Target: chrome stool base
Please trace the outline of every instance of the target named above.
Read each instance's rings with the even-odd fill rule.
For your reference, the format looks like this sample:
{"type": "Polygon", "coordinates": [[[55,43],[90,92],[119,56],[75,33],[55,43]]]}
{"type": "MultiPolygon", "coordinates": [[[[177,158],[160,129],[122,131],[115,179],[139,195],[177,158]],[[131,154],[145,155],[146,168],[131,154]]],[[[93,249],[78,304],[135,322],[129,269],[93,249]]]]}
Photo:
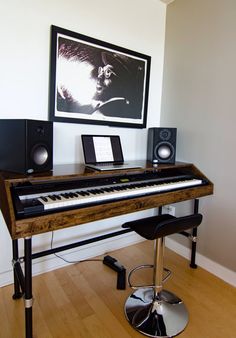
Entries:
{"type": "Polygon", "coordinates": [[[188,322],[188,312],[182,301],[172,293],[166,290],[163,290],[158,293],[158,298],[154,298],[154,290],[150,288],[141,288],[132,293],[127,300],[125,304],[125,310],[126,318],[135,329],[146,336],[153,337],[172,337],[177,335],[184,330],[188,322]]]}

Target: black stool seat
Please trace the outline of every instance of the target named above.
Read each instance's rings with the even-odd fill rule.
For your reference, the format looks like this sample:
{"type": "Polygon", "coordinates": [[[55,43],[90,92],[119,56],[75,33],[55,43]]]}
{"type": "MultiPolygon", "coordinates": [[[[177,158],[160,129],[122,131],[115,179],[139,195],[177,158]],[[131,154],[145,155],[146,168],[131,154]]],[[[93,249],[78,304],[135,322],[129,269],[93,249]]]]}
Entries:
{"type": "Polygon", "coordinates": [[[199,225],[202,221],[202,215],[197,213],[190,215],[181,217],[177,217],[167,214],[159,215],[141,219],[124,223],[122,227],[126,228],[130,228],[143,237],[149,240],[153,240],[158,238],[163,237],[186,230],[190,229],[199,225]]]}
{"type": "Polygon", "coordinates": [[[177,296],[171,292],[163,289],[163,283],[167,279],[163,277],[163,270],[169,270],[164,268],[163,264],[164,248],[164,241],[166,236],[188,230],[196,227],[200,225],[202,221],[202,214],[195,213],[191,215],[180,217],[176,217],[166,214],[150,217],[128,222],[122,225],[122,227],[131,229],[144,238],[148,240],[153,240],[154,244],[154,265],[142,265],[135,268],[130,271],[128,278],[129,285],[136,290],[127,299],[125,305],[125,314],[132,327],[143,334],[155,338],[171,338],[182,332],[185,328],[188,322],[188,312],[182,300],[177,296]],[[130,282],[130,278],[133,272],[146,267],[153,268],[153,285],[133,286],[130,282]]]}

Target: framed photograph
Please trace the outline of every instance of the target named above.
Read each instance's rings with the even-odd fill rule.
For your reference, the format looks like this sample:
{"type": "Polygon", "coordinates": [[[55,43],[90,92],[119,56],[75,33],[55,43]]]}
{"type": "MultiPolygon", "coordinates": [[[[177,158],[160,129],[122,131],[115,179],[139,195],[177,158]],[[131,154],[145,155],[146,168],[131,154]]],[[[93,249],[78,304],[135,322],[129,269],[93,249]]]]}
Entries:
{"type": "Polygon", "coordinates": [[[82,123],[107,125],[125,127],[146,128],[150,68],[151,58],[149,56],[136,52],[55,26],[52,25],[51,36],[50,92],[49,108],[50,120],[60,122],[82,123]]]}

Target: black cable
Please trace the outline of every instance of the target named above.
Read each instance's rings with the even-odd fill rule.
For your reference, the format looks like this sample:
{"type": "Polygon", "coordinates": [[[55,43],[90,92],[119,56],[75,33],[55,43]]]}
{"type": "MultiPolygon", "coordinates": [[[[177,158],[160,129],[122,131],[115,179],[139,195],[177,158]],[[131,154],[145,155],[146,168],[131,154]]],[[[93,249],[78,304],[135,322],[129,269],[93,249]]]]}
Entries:
{"type": "MultiPolygon", "coordinates": [[[[88,259],[77,261],[70,261],[66,259],[55,253],[54,254],[55,256],[60,259],[67,263],[72,264],[76,264],[84,262],[93,261],[101,261],[117,272],[117,289],[122,290],[126,289],[126,270],[117,260],[110,256],[106,256],[102,259],[88,259]]],[[[51,243],[51,249],[53,249],[53,243],[54,233],[52,230],[51,243]]]]}
{"type": "MultiPolygon", "coordinates": [[[[55,253],[54,254],[55,256],[60,259],[69,264],[77,264],[82,262],[95,261],[103,261],[103,259],[95,259],[97,258],[92,259],[78,260],[74,261],[70,261],[66,259],[55,253]]],[[[54,235],[54,231],[52,231],[51,242],[51,249],[53,249],[53,243],[54,235]]]]}

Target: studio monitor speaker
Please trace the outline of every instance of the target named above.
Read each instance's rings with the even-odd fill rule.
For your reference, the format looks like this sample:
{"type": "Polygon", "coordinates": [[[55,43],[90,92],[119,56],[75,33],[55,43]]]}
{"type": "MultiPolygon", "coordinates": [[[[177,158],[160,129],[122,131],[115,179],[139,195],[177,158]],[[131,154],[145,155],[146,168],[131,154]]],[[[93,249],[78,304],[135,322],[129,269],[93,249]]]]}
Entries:
{"type": "Polygon", "coordinates": [[[147,159],[152,162],[155,163],[175,163],[176,151],[176,137],[177,129],[175,128],[149,128],[148,132],[147,155],[147,159]]]}
{"type": "Polygon", "coordinates": [[[44,121],[21,119],[5,119],[0,121],[0,169],[3,170],[27,174],[28,173],[34,173],[38,172],[49,171],[52,169],[53,161],[53,123],[50,121],[44,121]]]}

